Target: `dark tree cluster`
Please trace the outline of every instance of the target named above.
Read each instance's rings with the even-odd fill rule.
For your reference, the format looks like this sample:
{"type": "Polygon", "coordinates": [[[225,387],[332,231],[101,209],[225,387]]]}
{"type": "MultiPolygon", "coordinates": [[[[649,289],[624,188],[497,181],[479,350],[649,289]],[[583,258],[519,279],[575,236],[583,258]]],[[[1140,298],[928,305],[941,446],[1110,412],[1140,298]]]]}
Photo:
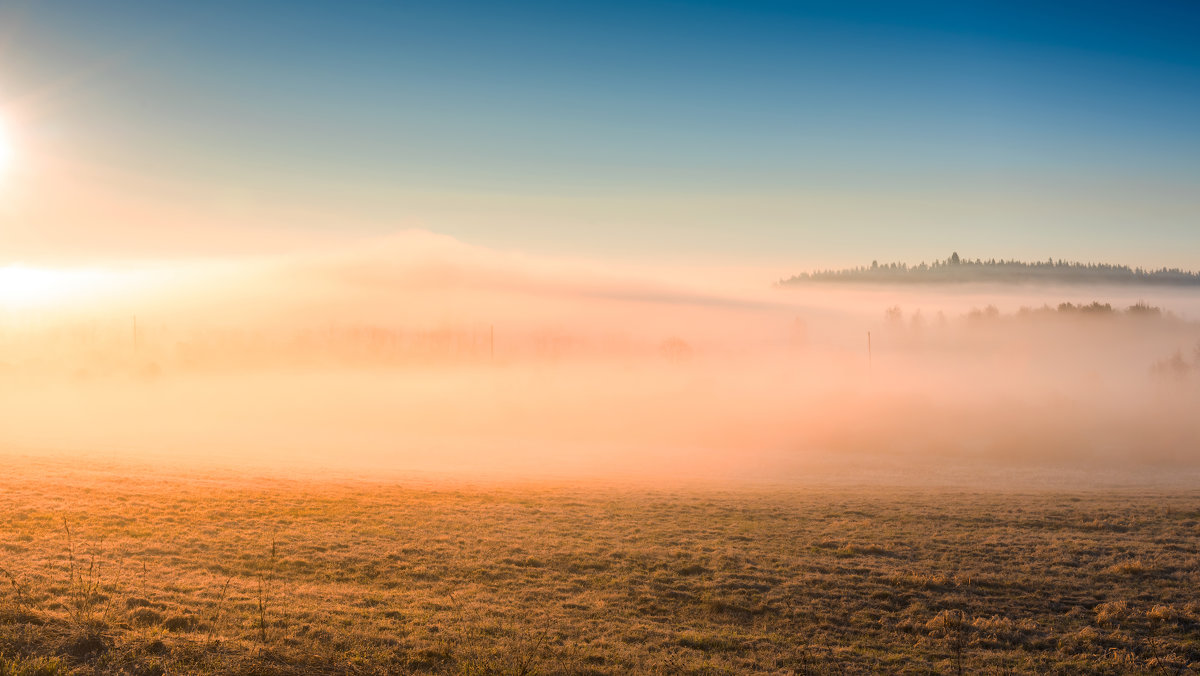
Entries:
{"type": "Polygon", "coordinates": [[[990,259],[986,260],[961,258],[955,251],[948,259],[914,265],[894,262],[883,264],[873,261],[870,266],[802,273],[780,281],[784,285],[812,282],[884,283],[955,283],[974,282],[1015,283],[1059,283],[1184,286],[1200,286],[1200,273],[1173,268],[1148,269],[1103,263],[1084,263],[1050,259],[1038,262],[990,259]]]}
{"type": "MultiPolygon", "coordinates": [[[[1172,313],[1163,311],[1160,307],[1150,305],[1141,301],[1124,309],[1113,307],[1111,303],[1104,303],[1094,301],[1090,303],[1080,303],[1062,302],[1056,306],[1046,305],[1039,307],[1022,306],[1014,315],[1019,319],[1027,319],[1043,317],[1070,316],[1081,316],[1112,317],[1125,316],[1136,318],[1156,319],[1161,318],[1176,319],[1172,313]]],[[[984,308],[973,308],[966,317],[973,320],[988,319],[998,319],[1002,317],[1000,311],[994,305],[989,305],[984,308]]]]}
{"type": "Polygon", "coordinates": [[[1022,307],[1018,312],[1018,316],[1058,314],[1097,315],[1115,315],[1122,314],[1133,317],[1156,318],[1173,315],[1166,313],[1159,307],[1150,305],[1141,301],[1122,310],[1114,307],[1109,303],[1101,303],[1097,300],[1089,304],[1065,302],[1059,304],[1056,308],[1045,304],[1039,308],[1022,307]]]}

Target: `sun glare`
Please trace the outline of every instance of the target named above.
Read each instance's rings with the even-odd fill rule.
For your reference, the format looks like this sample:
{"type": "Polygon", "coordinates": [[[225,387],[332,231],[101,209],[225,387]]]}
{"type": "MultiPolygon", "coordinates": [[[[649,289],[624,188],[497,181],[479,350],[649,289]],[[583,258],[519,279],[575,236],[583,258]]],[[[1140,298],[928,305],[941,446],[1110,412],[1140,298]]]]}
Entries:
{"type": "Polygon", "coordinates": [[[96,274],[86,271],[56,270],[48,268],[37,268],[18,264],[0,267],[0,308],[16,309],[57,305],[85,295],[94,288],[97,281],[96,274]]]}

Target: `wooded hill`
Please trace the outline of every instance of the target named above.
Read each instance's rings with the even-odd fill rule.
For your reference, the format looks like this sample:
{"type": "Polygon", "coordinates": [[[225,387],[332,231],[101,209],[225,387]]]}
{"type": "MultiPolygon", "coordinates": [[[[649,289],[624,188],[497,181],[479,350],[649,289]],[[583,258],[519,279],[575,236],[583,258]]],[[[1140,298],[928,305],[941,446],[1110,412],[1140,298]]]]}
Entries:
{"type": "Polygon", "coordinates": [[[986,260],[961,258],[955,251],[948,259],[914,265],[898,262],[881,264],[874,260],[869,266],[801,273],[780,281],[781,286],[814,282],[869,283],[1046,283],[1187,286],[1200,286],[1200,273],[1173,268],[1148,269],[1103,263],[1084,263],[1050,259],[1038,262],[990,259],[986,260]]]}

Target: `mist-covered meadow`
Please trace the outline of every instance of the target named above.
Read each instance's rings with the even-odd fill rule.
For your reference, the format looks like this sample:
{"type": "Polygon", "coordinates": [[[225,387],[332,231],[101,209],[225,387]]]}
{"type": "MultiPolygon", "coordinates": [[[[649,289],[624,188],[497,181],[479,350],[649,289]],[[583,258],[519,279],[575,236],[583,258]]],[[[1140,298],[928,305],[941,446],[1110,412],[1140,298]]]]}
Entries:
{"type": "Polygon", "coordinates": [[[1200,419],[1200,299],[1186,289],[1082,285],[775,285],[724,268],[658,269],[492,251],[416,231],[365,245],[298,254],[163,267],[87,270],[88,285],[48,285],[57,298],[30,308],[10,302],[0,326],[0,496],[0,673],[453,673],[457,674],[776,673],[1194,673],[1200,663],[1196,598],[1200,419]]]}

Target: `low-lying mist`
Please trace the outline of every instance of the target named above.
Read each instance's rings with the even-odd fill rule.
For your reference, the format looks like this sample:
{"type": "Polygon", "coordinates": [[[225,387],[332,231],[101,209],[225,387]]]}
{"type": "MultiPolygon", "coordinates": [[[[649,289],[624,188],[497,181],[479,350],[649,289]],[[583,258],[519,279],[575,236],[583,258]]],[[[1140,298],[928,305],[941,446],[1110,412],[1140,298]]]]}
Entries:
{"type": "Polygon", "coordinates": [[[991,481],[1008,473],[1028,477],[1181,477],[1200,469],[1200,325],[1192,321],[1200,300],[1186,291],[1079,287],[776,288],[721,269],[661,269],[491,251],[419,232],[320,253],[109,272],[112,282],[55,305],[0,310],[0,451],[10,454],[67,454],[186,467],[204,466],[270,472],[384,476],[416,472],[487,477],[556,477],[648,480],[991,481]]]}

